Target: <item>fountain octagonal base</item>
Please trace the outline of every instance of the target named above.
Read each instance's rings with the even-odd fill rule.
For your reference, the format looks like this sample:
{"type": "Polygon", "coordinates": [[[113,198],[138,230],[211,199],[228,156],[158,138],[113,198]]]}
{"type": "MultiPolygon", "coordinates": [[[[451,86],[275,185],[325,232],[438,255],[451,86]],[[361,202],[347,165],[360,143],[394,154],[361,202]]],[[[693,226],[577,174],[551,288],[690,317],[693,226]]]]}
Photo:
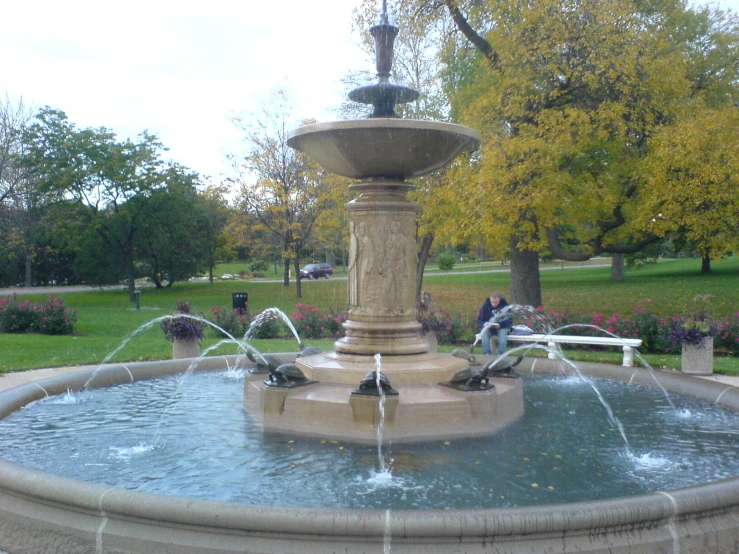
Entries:
{"type": "MultiPolygon", "coordinates": [[[[502,378],[490,380],[496,386],[488,391],[463,392],[439,384],[450,380],[455,373],[468,366],[465,360],[442,354],[427,354],[416,356],[382,357],[382,370],[399,394],[386,397],[382,434],[382,442],[405,443],[490,435],[523,415],[523,383],[518,378],[502,378]]],[[[264,386],[264,375],[249,375],[245,381],[244,409],[259,420],[266,432],[315,437],[377,445],[380,420],[380,397],[352,395],[365,375],[375,369],[373,357],[348,356],[332,353],[297,359],[296,363],[308,378],[320,382],[290,390],[264,386]]]]}

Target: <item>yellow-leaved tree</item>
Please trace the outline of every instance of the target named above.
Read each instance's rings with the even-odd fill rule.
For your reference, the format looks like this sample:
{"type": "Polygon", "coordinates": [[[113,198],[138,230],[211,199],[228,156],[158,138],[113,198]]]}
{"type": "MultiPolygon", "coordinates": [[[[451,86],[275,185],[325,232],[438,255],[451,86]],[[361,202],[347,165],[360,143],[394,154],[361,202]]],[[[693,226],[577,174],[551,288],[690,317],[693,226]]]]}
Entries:
{"type": "Polygon", "coordinates": [[[730,105],[724,109],[711,110],[686,120],[659,134],[656,138],[651,152],[644,167],[647,191],[640,213],[640,224],[653,233],[685,241],[691,249],[701,255],[703,273],[711,273],[710,262],[739,250],[739,109],[730,105]]]}
{"type": "MultiPolygon", "coordinates": [[[[245,132],[246,154],[229,156],[234,174],[229,181],[238,187],[236,202],[243,214],[245,227],[257,234],[272,238],[280,244],[283,263],[283,281],[285,286],[289,286],[291,261],[295,271],[297,286],[297,298],[301,297],[300,265],[299,256],[317,221],[330,199],[325,179],[326,173],[306,155],[288,146],[287,141],[289,132],[299,125],[291,117],[291,111],[286,94],[281,91],[274,96],[259,116],[252,118],[234,118],[234,123],[245,132]]],[[[239,227],[238,223],[231,221],[231,228],[239,227]]]]}
{"type": "Polygon", "coordinates": [[[447,189],[436,193],[444,197],[443,211],[457,217],[444,228],[461,227],[467,236],[485,237],[490,245],[502,249],[503,240],[509,243],[511,259],[511,300],[534,305],[541,303],[538,263],[540,254],[550,252],[563,259],[582,260],[601,253],[625,255],[663,238],[638,222],[647,191],[641,167],[653,136],[681,121],[699,89],[715,98],[723,98],[736,87],[736,35],[731,16],[716,10],[691,11],[679,0],[637,2],[630,0],[486,0],[482,2],[469,0],[408,0],[421,12],[451,18],[459,32],[447,40],[466,43],[469,48],[441,48],[453,111],[465,123],[482,131],[484,142],[477,165],[462,165],[447,189]]]}

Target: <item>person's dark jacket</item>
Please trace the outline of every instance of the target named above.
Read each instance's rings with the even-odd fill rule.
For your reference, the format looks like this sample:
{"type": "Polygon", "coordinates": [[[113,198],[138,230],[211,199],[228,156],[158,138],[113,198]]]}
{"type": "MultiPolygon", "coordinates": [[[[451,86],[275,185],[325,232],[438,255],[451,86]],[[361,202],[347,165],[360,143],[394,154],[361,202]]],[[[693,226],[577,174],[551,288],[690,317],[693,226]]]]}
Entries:
{"type": "Polygon", "coordinates": [[[492,318],[497,315],[495,323],[497,323],[503,328],[510,328],[513,323],[513,314],[506,299],[502,296],[497,307],[494,307],[488,297],[483,304],[478,314],[478,325],[480,329],[492,318]]]}

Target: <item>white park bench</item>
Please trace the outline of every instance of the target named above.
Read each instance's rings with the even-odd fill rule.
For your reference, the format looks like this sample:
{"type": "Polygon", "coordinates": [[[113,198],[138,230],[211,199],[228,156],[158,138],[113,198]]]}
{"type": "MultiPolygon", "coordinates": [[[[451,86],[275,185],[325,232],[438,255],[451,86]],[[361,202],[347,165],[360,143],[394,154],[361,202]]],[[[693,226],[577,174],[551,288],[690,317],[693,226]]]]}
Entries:
{"type": "Polygon", "coordinates": [[[633,349],[642,345],[642,339],[634,339],[610,337],[575,336],[554,334],[550,335],[538,334],[521,335],[509,334],[507,340],[510,342],[546,344],[549,350],[548,359],[557,359],[558,344],[576,344],[610,346],[621,346],[624,353],[622,365],[626,367],[633,367],[633,349]]]}

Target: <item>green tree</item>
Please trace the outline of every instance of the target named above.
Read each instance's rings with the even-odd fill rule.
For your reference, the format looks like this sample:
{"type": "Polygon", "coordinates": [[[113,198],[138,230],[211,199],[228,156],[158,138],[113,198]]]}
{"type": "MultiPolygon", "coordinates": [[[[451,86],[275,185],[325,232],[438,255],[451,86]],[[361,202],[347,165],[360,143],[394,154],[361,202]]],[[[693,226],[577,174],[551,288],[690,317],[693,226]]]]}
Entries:
{"type": "Polygon", "coordinates": [[[135,279],[137,275],[135,261],[135,244],[137,235],[145,228],[147,212],[145,208],[154,191],[165,188],[169,179],[184,172],[181,168],[168,166],[161,160],[162,146],[156,137],[145,132],[134,142],[129,139],[119,143],[112,132],[104,128],[78,130],[62,111],[45,108],[36,116],[36,121],[29,126],[25,135],[28,151],[24,156],[23,163],[38,181],[37,192],[52,195],[59,199],[71,198],[90,209],[79,211],[85,219],[84,224],[95,231],[107,251],[113,255],[124,272],[131,302],[135,301],[135,279]],[[136,197],[136,202],[128,203],[136,197]]]}
{"type": "Polygon", "coordinates": [[[191,277],[200,274],[205,268],[208,254],[207,235],[209,221],[194,187],[195,175],[183,173],[172,167],[167,179],[167,187],[153,192],[150,197],[137,196],[128,201],[124,207],[137,213],[144,214],[142,227],[136,235],[135,244],[136,259],[140,268],[151,280],[157,288],[161,288],[165,279],[169,288],[177,281],[185,281],[191,277]]]}
{"type": "Polygon", "coordinates": [[[225,228],[229,218],[233,212],[226,198],[227,188],[223,186],[209,185],[202,193],[198,194],[198,204],[206,219],[201,230],[205,257],[205,264],[207,268],[210,282],[213,282],[213,269],[219,259],[230,253],[229,240],[225,228]]]}

